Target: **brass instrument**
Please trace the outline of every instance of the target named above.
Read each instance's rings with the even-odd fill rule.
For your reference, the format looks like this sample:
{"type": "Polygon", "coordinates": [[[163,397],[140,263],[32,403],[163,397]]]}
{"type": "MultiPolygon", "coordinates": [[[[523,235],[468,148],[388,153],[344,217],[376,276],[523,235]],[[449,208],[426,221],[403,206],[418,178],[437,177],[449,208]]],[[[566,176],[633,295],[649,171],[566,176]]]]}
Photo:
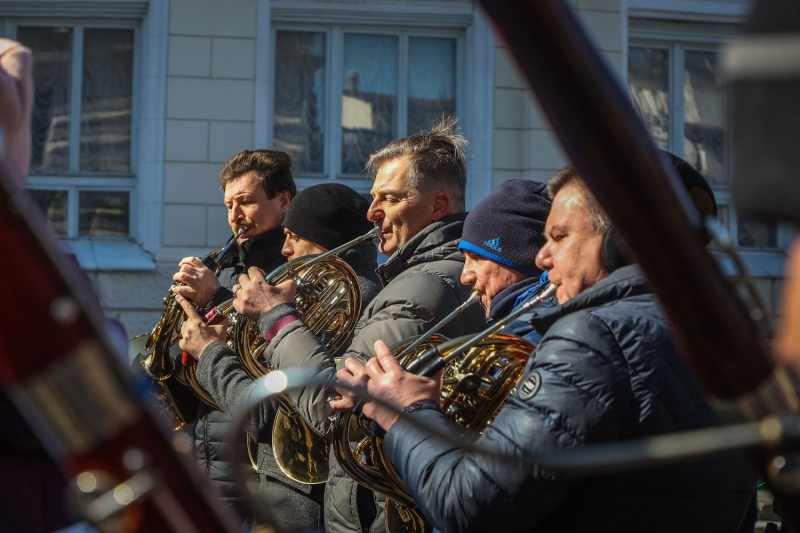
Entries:
{"type": "MultiPolygon", "coordinates": [[[[161,392],[156,396],[162,403],[165,411],[175,423],[175,430],[182,429],[197,419],[198,399],[215,409],[220,409],[215,401],[196,381],[194,364],[186,364],[182,359],[182,351],[177,347],[180,336],[180,328],[186,313],[175,300],[175,294],[171,292],[163,299],[165,309],[161,318],[149,335],[140,335],[130,340],[129,347],[129,355],[139,362],[146,375],[158,384],[161,392]]],[[[202,260],[203,264],[216,273],[220,268],[219,263],[236,241],[236,237],[245,232],[247,228],[241,228],[221,250],[212,252],[202,260]]]]}
{"type": "MultiPolygon", "coordinates": [[[[336,256],[349,248],[380,235],[381,229],[376,228],[365,234],[323,254],[297,258],[277,268],[265,278],[273,286],[293,278],[298,287],[295,299],[295,304],[306,326],[317,335],[330,353],[336,353],[351,336],[361,312],[362,303],[360,284],[352,268],[336,256]]],[[[272,448],[278,465],[289,478],[302,483],[310,484],[325,483],[328,477],[329,444],[310,428],[286,395],[280,394],[273,397],[278,403],[272,434],[272,448]]],[[[262,356],[268,345],[255,323],[235,311],[232,299],[218,306],[217,312],[229,318],[227,342],[235,351],[243,368],[252,379],[257,379],[272,370],[262,356]]],[[[253,467],[257,470],[257,458],[252,450],[253,443],[248,434],[248,450],[253,467]]]]}
{"type": "MultiPolygon", "coordinates": [[[[447,340],[439,336],[425,336],[424,342],[407,340],[391,348],[393,353],[398,353],[398,362],[409,371],[419,375],[431,376],[444,369],[441,402],[442,412],[452,421],[459,423],[464,429],[462,437],[470,443],[475,441],[496,416],[521,377],[528,359],[535,348],[530,342],[516,336],[499,333],[505,326],[529,310],[555,296],[555,287],[548,282],[510,314],[476,335],[447,340]]],[[[389,533],[425,531],[429,528],[418,511],[411,495],[385,455],[383,437],[372,431],[371,425],[351,412],[337,414],[334,430],[334,449],[336,457],[343,470],[360,484],[387,497],[386,510],[386,526],[389,533]]],[[[445,320],[452,319],[450,314],[445,320]]]]}

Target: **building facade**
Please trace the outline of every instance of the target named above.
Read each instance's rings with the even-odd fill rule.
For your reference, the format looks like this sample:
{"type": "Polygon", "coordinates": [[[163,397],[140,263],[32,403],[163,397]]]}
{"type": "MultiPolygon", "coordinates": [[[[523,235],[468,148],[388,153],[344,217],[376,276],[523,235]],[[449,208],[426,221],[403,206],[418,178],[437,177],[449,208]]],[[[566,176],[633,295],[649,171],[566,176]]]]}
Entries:
{"type": "MultiPolygon", "coordinates": [[[[360,172],[369,153],[391,140],[425,128],[436,115],[455,113],[471,144],[467,207],[473,206],[503,180],[521,178],[545,181],[568,161],[502,41],[494,35],[478,5],[469,0],[0,0],[1,34],[21,41],[34,50],[37,91],[33,128],[34,150],[29,186],[64,243],[92,279],[109,314],[121,320],[131,336],[150,331],[161,312],[161,301],[182,256],[200,256],[223,245],[230,235],[216,173],[231,156],[244,149],[272,147],[294,153],[294,171],[299,188],[326,181],[340,181],[367,195],[371,182],[360,172]]],[[[611,69],[617,73],[657,144],[688,160],[710,179],[717,195],[721,218],[755,274],[769,305],[776,306],[789,234],[777,225],[737,217],[731,205],[727,91],[717,52],[744,21],[752,0],[569,0],[611,69]]]]}

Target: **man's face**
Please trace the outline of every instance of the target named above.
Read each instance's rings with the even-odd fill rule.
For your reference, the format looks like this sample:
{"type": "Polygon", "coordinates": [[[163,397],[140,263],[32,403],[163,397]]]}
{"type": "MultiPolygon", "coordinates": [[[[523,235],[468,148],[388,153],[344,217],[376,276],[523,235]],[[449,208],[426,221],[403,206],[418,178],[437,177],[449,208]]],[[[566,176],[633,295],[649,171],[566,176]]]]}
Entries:
{"type": "Polygon", "coordinates": [[[471,286],[480,293],[480,302],[486,312],[486,318],[490,318],[490,305],[495,296],[512,285],[529,277],[521,272],[483,257],[473,252],[464,251],[465,261],[460,280],[462,284],[471,286]]]}
{"type": "Polygon", "coordinates": [[[579,188],[571,184],[562,188],[555,196],[550,213],[547,219],[545,231],[547,242],[539,251],[536,262],[538,267],[548,271],[550,281],[557,287],[556,298],[561,305],[610,274],[602,262],[601,251],[602,233],[597,233],[593,230],[591,220],[584,197],[579,188]]]}
{"type": "Polygon", "coordinates": [[[409,162],[407,158],[399,158],[383,164],[378,170],[371,192],[373,200],[366,217],[382,230],[379,247],[380,251],[388,256],[392,254],[428,225],[436,220],[435,211],[432,198],[424,197],[409,184],[407,177],[409,162]]]}
{"type": "Polygon", "coordinates": [[[228,211],[228,221],[234,233],[238,232],[240,228],[245,227],[246,231],[236,239],[240,244],[254,236],[281,225],[290,201],[290,195],[288,191],[281,191],[272,199],[268,199],[265,191],[261,185],[254,170],[250,171],[235,179],[228,182],[224,192],[224,201],[228,211]]]}
{"type": "Polygon", "coordinates": [[[328,250],[294,233],[287,228],[284,228],[285,240],[281,253],[290,260],[308,255],[317,254],[321,254],[327,252],[328,250]]]}

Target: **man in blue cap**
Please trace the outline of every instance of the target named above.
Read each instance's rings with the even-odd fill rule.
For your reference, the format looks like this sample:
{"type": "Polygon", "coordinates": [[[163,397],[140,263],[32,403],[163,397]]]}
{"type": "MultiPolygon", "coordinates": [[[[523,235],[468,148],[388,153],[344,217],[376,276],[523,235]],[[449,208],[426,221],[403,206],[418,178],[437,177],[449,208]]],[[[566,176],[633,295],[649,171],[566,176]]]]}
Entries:
{"type": "MultiPolygon", "coordinates": [[[[461,283],[472,286],[480,295],[480,301],[486,312],[487,319],[491,322],[505,317],[546,281],[546,274],[536,266],[536,255],[545,241],[544,233],[545,223],[551,207],[546,184],[529,180],[510,180],[502,183],[470,212],[465,221],[459,249],[466,257],[461,276],[461,283]]],[[[520,319],[509,324],[504,331],[527,339],[536,344],[541,336],[534,330],[529,321],[520,319]]]]}

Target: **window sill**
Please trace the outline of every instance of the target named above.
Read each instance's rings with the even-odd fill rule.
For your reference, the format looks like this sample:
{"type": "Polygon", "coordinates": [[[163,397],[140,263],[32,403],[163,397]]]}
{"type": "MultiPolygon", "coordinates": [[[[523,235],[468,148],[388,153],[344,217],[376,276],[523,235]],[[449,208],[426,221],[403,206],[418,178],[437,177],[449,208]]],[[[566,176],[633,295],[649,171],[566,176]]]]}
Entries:
{"type": "Polygon", "coordinates": [[[86,241],[60,241],[66,252],[74,254],[83,270],[88,271],[155,271],[156,265],[152,256],[146,252],[137,244],[132,242],[86,241]]]}
{"type": "MultiPolygon", "coordinates": [[[[784,265],[786,258],[786,253],[779,251],[750,251],[740,250],[740,253],[744,260],[746,266],[754,277],[762,277],[779,278],[784,276],[784,265]]],[[[715,257],[723,272],[727,276],[738,276],[739,274],[734,265],[732,260],[727,255],[717,251],[712,251],[712,255],[715,257]]]]}

